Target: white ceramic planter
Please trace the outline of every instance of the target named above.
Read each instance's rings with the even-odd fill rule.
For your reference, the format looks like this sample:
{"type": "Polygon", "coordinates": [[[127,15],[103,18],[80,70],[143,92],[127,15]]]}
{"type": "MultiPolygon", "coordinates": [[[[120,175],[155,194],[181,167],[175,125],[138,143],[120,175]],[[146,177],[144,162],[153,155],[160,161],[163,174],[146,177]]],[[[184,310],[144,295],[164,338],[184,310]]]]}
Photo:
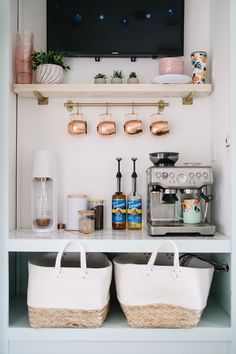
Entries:
{"type": "Polygon", "coordinates": [[[38,66],[36,70],[36,83],[45,84],[58,84],[63,82],[63,69],[61,66],[53,64],[42,64],[38,66]]]}
{"type": "Polygon", "coordinates": [[[104,78],[95,78],[94,81],[95,84],[106,84],[106,79],[104,78]]]}
{"type": "Polygon", "coordinates": [[[138,78],[128,78],[127,83],[130,84],[138,84],[139,82],[138,78]]]}
{"type": "Polygon", "coordinates": [[[122,79],[118,78],[112,78],[111,81],[112,84],[122,84],[123,80],[122,82],[122,79]]]}

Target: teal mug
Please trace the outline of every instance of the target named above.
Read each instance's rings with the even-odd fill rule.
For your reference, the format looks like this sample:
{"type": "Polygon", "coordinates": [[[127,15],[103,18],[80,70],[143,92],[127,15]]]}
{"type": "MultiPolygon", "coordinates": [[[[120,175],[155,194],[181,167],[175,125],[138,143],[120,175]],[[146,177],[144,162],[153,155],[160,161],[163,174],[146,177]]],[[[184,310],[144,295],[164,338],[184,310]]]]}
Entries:
{"type": "Polygon", "coordinates": [[[178,208],[176,208],[176,217],[181,220],[183,220],[184,223],[189,224],[197,224],[201,223],[202,216],[201,209],[201,204],[199,199],[185,199],[180,205],[182,206],[183,204],[183,217],[179,216],[178,208]]]}

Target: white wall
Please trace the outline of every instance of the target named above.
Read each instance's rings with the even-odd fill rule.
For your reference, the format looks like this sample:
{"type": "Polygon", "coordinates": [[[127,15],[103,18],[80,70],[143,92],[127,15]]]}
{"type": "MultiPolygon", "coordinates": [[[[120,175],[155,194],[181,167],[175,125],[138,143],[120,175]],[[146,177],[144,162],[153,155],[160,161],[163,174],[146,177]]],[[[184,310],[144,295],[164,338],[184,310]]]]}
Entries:
{"type": "MultiPolygon", "coordinates": [[[[130,175],[131,171],[131,156],[138,156],[139,191],[146,197],[145,170],[150,164],[148,157],[148,152],[161,151],[180,151],[180,162],[199,161],[203,163],[210,163],[212,150],[210,139],[210,97],[195,100],[193,106],[181,106],[181,99],[167,99],[171,106],[165,110],[164,117],[170,121],[171,131],[169,136],[156,138],[149,136],[148,127],[150,122],[149,115],[155,111],[149,108],[137,110],[145,124],[145,132],[142,137],[130,138],[123,135],[122,130],[124,115],[130,110],[123,108],[115,108],[111,110],[118,125],[118,135],[113,138],[103,139],[95,133],[99,115],[104,110],[96,108],[82,109],[89,126],[88,136],[81,138],[68,137],[66,128],[69,121],[69,115],[63,106],[64,100],[51,98],[49,106],[37,106],[35,100],[28,99],[20,100],[19,109],[19,165],[20,187],[20,227],[30,227],[30,187],[33,150],[40,148],[50,148],[56,152],[58,161],[59,187],[59,211],[60,221],[64,220],[64,206],[67,193],[86,193],[91,197],[100,197],[105,199],[107,205],[106,224],[110,226],[110,201],[116,187],[115,175],[116,171],[116,164],[115,157],[119,156],[123,157],[122,167],[124,192],[129,194],[131,187],[130,175]]],[[[92,82],[92,78],[96,72],[102,72],[111,73],[113,69],[122,69],[126,74],[132,70],[137,71],[142,82],[149,82],[152,77],[158,73],[158,61],[150,59],[138,59],[136,63],[132,63],[127,59],[103,59],[99,64],[88,58],[67,60],[73,69],[66,76],[65,82],[84,83],[92,82]]],[[[192,50],[203,49],[209,51],[209,1],[202,1],[186,0],[185,52],[186,73],[191,73],[191,66],[189,57],[192,50]],[[201,25],[196,25],[196,16],[200,8],[205,10],[201,12],[201,25]]],[[[22,0],[22,28],[32,30],[35,34],[35,49],[45,49],[45,1],[22,0]],[[37,15],[32,17],[32,13],[37,15]]]]}
{"type": "Polygon", "coordinates": [[[230,167],[230,150],[225,147],[225,139],[230,136],[230,59],[230,43],[229,28],[230,24],[229,17],[229,1],[215,0],[211,0],[210,34],[211,70],[211,78],[213,86],[213,94],[211,95],[210,104],[212,143],[212,149],[213,165],[215,172],[215,193],[216,197],[214,203],[214,221],[220,231],[227,234],[231,234],[231,190],[230,167]]]}
{"type": "Polygon", "coordinates": [[[9,228],[13,230],[16,226],[16,163],[16,148],[17,126],[17,117],[16,119],[17,109],[16,104],[17,98],[13,91],[13,86],[15,82],[15,39],[17,28],[17,0],[11,0],[11,4],[10,29],[10,46],[9,67],[10,71],[9,75],[11,92],[10,90],[9,95],[9,111],[8,115],[9,131],[9,185],[9,228]]]}
{"type": "MultiPolygon", "coordinates": [[[[236,47],[236,23],[235,19],[236,7],[236,0],[230,0],[230,89],[231,87],[230,96],[230,109],[232,138],[231,153],[232,162],[231,175],[232,180],[231,187],[231,194],[232,202],[236,197],[236,185],[235,181],[236,167],[236,141],[235,136],[233,139],[233,132],[236,132],[236,107],[235,103],[236,97],[236,69],[235,65],[236,47]]],[[[235,284],[236,274],[236,241],[235,237],[236,229],[236,221],[235,217],[236,213],[235,203],[232,203],[232,207],[230,211],[232,220],[232,235],[234,235],[232,238],[232,257],[232,279],[231,277],[233,287],[232,290],[232,298],[231,296],[232,310],[231,321],[233,328],[236,328],[236,288],[235,284]]],[[[234,338],[231,348],[231,354],[236,353],[236,338],[234,338]]]]}

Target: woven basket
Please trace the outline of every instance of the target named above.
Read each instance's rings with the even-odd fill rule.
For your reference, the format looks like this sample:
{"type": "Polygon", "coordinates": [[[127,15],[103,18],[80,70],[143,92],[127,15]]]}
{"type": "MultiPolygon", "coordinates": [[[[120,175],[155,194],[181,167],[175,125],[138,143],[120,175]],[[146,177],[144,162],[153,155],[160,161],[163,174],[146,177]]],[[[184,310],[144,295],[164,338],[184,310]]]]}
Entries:
{"type": "Polygon", "coordinates": [[[127,306],[121,304],[122,309],[127,319],[129,327],[144,328],[189,328],[196,327],[201,317],[202,311],[197,310],[193,310],[182,307],[176,306],[171,305],[161,304],[142,306],[127,306]]]}
{"type": "Polygon", "coordinates": [[[80,310],[58,309],[44,309],[38,308],[28,307],[28,314],[29,318],[30,326],[34,328],[93,328],[100,327],[106,318],[109,311],[109,304],[108,304],[100,310],[80,310]]]}
{"type": "Polygon", "coordinates": [[[106,317],[109,310],[109,305],[110,295],[109,291],[112,274],[112,265],[105,255],[98,253],[90,253],[86,254],[83,246],[77,242],[73,242],[79,249],[81,253],[65,252],[69,247],[71,243],[66,243],[58,254],[52,253],[46,254],[29,261],[29,274],[27,299],[29,322],[32,327],[37,328],[91,328],[101,326],[106,317]]]}
{"type": "Polygon", "coordinates": [[[179,253],[176,244],[172,241],[168,240],[156,247],[151,256],[146,254],[132,253],[120,255],[114,258],[115,277],[117,297],[128,322],[129,326],[141,328],[191,328],[197,326],[207,302],[209,292],[214,271],[214,266],[193,256],[183,267],[179,263],[179,253]],[[174,251],[174,254],[159,254],[159,247],[165,244],[169,244],[174,251]]]}

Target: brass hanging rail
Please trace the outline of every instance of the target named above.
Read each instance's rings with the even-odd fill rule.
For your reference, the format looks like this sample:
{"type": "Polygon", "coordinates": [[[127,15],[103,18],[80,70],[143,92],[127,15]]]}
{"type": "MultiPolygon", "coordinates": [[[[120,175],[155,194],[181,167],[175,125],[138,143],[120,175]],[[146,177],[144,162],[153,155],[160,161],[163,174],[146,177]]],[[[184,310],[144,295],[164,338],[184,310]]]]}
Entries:
{"type": "Polygon", "coordinates": [[[64,102],[64,107],[66,107],[69,113],[70,112],[74,109],[72,108],[85,107],[157,107],[160,113],[164,111],[165,107],[169,106],[169,103],[165,102],[162,100],[155,102],[149,103],[151,102],[143,102],[145,103],[139,102],[76,102],[76,103],[69,100],[65,104],[64,102]]]}

